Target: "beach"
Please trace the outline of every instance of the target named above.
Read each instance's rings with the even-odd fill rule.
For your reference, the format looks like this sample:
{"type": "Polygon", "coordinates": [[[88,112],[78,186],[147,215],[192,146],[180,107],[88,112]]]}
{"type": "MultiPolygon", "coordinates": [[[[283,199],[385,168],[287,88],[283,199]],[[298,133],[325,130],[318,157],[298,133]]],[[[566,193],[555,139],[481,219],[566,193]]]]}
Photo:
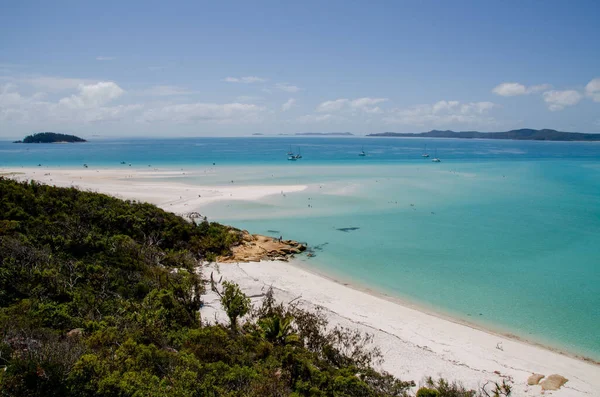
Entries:
{"type": "MultiPolygon", "coordinates": [[[[500,382],[504,379],[514,382],[513,396],[539,396],[542,392],[540,385],[527,386],[527,378],[534,373],[546,375],[559,374],[570,380],[558,391],[546,392],[556,396],[594,396],[600,394],[600,365],[563,354],[504,335],[483,330],[448,317],[426,312],[408,302],[384,296],[373,291],[366,291],[320,275],[303,267],[301,262],[292,259],[291,263],[270,261],[211,265],[203,270],[207,275],[212,271],[220,273],[224,279],[238,283],[256,305],[269,286],[273,286],[277,300],[288,302],[296,298],[308,309],[322,308],[331,325],[339,325],[374,334],[374,344],[382,350],[384,361],[381,368],[404,380],[413,380],[418,384],[427,376],[441,376],[450,380],[458,380],[475,389],[490,380],[500,382]]],[[[77,169],[37,167],[33,168],[1,168],[0,174],[22,180],[34,180],[53,185],[67,187],[72,186],[122,198],[152,203],[168,211],[183,215],[196,211],[203,215],[203,207],[225,200],[237,200],[247,202],[258,202],[272,196],[304,192],[308,187],[302,184],[224,184],[188,184],[176,178],[190,171],[169,169],[77,169]]],[[[205,305],[201,312],[204,321],[227,321],[215,297],[210,291],[205,297],[205,305]]],[[[208,168],[193,171],[198,175],[212,171],[208,168]]]]}

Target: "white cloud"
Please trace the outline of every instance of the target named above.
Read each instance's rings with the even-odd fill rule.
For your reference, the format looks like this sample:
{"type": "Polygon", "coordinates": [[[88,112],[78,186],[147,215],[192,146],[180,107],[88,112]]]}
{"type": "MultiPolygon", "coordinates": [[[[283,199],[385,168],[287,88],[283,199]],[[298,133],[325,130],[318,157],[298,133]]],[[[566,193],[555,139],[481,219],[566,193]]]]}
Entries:
{"type": "Polygon", "coordinates": [[[351,101],[350,102],[350,106],[353,108],[362,109],[366,109],[380,103],[387,101],[387,99],[385,98],[376,98],[364,97],[362,98],[355,99],[351,101]]]}
{"type": "Polygon", "coordinates": [[[77,94],[64,98],[57,102],[52,102],[44,100],[46,96],[42,91],[27,97],[16,91],[16,86],[10,84],[0,89],[0,120],[9,120],[17,123],[39,125],[46,125],[50,123],[92,123],[121,120],[124,116],[141,109],[142,105],[137,104],[110,106],[103,106],[122,94],[123,90],[114,83],[99,83],[88,85],[81,85],[77,94]]]}
{"type": "Polygon", "coordinates": [[[247,83],[245,84],[257,83],[266,82],[267,80],[266,79],[254,76],[246,76],[244,77],[226,77],[223,81],[231,83],[247,83]]]}
{"type": "Polygon", "coordinates": [[[142,115],[142,120],[148,122],[165,121],[179,123],[208,122],[215,122],[221,124],[247,122],[257,122],[261,120],[261,115],[266,109],[263,107],[252,104],[232,103],[225,104],[207,103],[189,103],[187,104],[176,104],[148,110],[142,115]]]}
{"type": "Polygon", "coordinates": [[[279,90],[291,93],[295,93],[300,91],[302,89],[298,87],[297,86],[286,83],[277,83],[275,86],[275,88],[279,89],[279,90]]]}
{"type": "Polygon", "coordinates": [[[319,112],[337,112],[345,109],[356,110],[361,110],[367,113],[377,114],[383,112],[379,107],[375,107],[374,105],[387,101],[387,98],[376,98],[365,97],[352,100],[345,98],[336,99],[323,102],[317,106],[316,111],[319,112]]]}
{"type": "Polygon", "coordinates": [[[296,100],[294,98],[290,98],[283,104],[282,105],[281,110],[283,111],[287,111],[291,109],[295,104],[296,100]]]}
{"type": "Polygon", "coordinates": [[[600,102],[600,78],[594,78],[586,85],[585,89],[586,95],[590,97],[593,101],[598,102],[600,102]]]}
{"type": "Polygon", "coordinates": [[[577,91],[573,90],[566,90],[562,91],[552,90],[543,93],[543,100],[547,103],[549,110],[554,111],[558,111],[562,110],[566,107],[575,105],[580,102],[583,97],[584,96],[577,91]]]}
{"type": "Polygon", "coordinates": [[[316,111],[319,112],[329,112],[338,111],[342,109],[349,101],[348,99],[343,98],[341,99],[325,101],[318,105],[316,111]]]}
{"type": "Polygon", "coordinates": [[[501,96],[514,96],[525,95],[542,92],[542,91],[550,89],[552,85],[546,84],[528,86],[518,83],[511,82],[508,82],[497,85],[492,91],[494,93],[501,96]]]}
{"type": "Polygon", "coordinates": [[[486,114],[492,109],[498,105],[490,102],[474,102],[464,103],[457,101],[449,101],[443,100],[432,104],[425,104],[403,109],[395,109],[387,116],[383,120],[390,124],[400,124],[420,126],[430,125],[432,126],[469,125],[488,125],[492,124],[496,121],[486,114]]]}
{"type": "Polygon", "coordinates": [[[112,82],[97,82],[99,83],[86,85],[82,84],[79,85],[79,94],[64,98],[59,101],[59,104],[74,108],[99,107],[121,96],[125,91],[120,88],[116,83],[112,82]]]}
{"type": "Polygon", "coordinates": [[[101,61],[111,61],[116,59],[115,57],[105,56],[98,56],[97,55],[96,60],[101,61]]]}

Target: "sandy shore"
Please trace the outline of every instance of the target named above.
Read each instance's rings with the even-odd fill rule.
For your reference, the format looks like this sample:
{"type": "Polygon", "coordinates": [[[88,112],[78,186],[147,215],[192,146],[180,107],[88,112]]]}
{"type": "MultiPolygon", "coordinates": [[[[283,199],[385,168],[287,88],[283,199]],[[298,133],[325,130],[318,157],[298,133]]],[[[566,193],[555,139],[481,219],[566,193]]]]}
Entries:
{"type": "Polygon", "coordinates": [[[63,187],[73,187],[111,195],[119,198],[136,200],[149,202],[176,214],[183,214],[200,210],[203,206],[222,199],[233,200],[255,201],[270,195],[291,193],[301,191],[308,187],[304,185],[260,185],[238,186],[233,183],[226,185],[198,185],[188,184],[167,180],[183,177],[201,177],[206,174],[206,170],[177,171],[173,170],[137,169],[126,168],[120,169],[68,169],[40,167],[36,168],[0,168],[0,176],[4,174],[18,180],[34,180],[48,184],[63,187]]]}
{"type": "MultiPolygon", "coordinates": [[[[489,380],[510,379],[514,384],[513,396],[541,396],[542,392],[540,385],[528,386],[527,379],[533,372],[547,375],[560,374],[570,380],[560,390],[544,393],[555,396],[600,396],[600,366],[506,337],[477,329],[423,312],[407,306],[350,287],[312,273],[293,263],[275,262],[241,263],[219,264],[218,270],[226,280],[236,281],[254,302],[258,302],[268,287],[273,285],[277,299],[286,302],[298,297],[306,308],[322,307],[331,323],[359,329],[374,334],[374,343],[381,348],[385,361],[382,368],[404,380],[413,380],[418,383],[426,376],[442,376],[449,379],[462,381],[467,387],[476,388],[489,380]]],[[[122,169],[112,170],[70,169],[48,169],[41,167],[25,169],[0,169],[0,176],[9,174],[19,180],[33,179],[58,186],[74,186],[119,197],[150,202],[166,210],[181,214],[193,211],[201,212],[202,206],[218,200],[259,200],[269,195],[302,191],[306,186],[298,185],[243,186],[231,185],[190,185],[168,179],[197,172],[122,169]]],[[[204,321],[227,321],[215,296],[209,292],[205,298],[206,306],[201,310],[204,321]]],[[[214,266],[205,271],[217,270],[214,266]]]]}
{"type": "MultiPolygon", "coordinates": [[[[539,396],[543,393],[539,385],[527,386],[527,378],[534,373],[548,375],[559,374],[570,380],[558,391],[546,391],[544,395],[563,396],[600,396],[600,366],[499,335],[487,332],[431,315],[338,283],[300,268],[298,264],[275,261],[212,265],[203,271],[208,275],[212,271],[222,275],[223,279],[237,282],[257,306],[269,286],[273,286],[277,300],[287,302],[300,297],[300,301],[308,310],[321,306],[330,323],[358,329],[374,335],[374,344],[380,348],[384,356],[383,369],[404,380],[413,380],[418,384],[427,376],[440,376],[452,380],[461,380],[466,387],[477,388],[489,380],[501,382],[503,378],[514,382],[513,396],[539,396]]],[[[202,316],[205,321],[227,322],[227,318],[221,309],[216,295],[210,292],[205,298],[207,304],[202,310],[202,316]]]]}

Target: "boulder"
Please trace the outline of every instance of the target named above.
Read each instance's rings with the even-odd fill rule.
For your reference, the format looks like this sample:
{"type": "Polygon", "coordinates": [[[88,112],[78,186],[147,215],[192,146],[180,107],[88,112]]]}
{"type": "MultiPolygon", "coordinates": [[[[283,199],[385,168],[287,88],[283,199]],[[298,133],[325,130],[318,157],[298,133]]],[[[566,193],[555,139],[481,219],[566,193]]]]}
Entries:
{"type": "Polygon", "coordinates": [[[541,379],[544,378],[545,375],[533,373],[528,379],[527,382],[528,385],[538,385],[541,379]]]}
{"type": "Polygon", "coordinates": [[[69,338],[74,338],[83,336],[83,329],[81,328],[76,328],[71,330],[65,335],[69,338]]]}
{"type": "Polygon", "coordinates": [[[541,386],[543,391],[550,390],[557,390],[561,387],[566,383],[568,382],[568,379],[560,375],[556,374],[553,374],[548,376],[545,380],[540,383],[541,386]]]}

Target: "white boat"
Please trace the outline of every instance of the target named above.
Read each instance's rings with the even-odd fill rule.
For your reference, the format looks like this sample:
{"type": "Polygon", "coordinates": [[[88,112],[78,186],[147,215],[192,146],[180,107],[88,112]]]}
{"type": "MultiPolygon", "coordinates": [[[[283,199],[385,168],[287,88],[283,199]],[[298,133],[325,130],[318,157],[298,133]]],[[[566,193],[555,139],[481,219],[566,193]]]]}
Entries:
{"type": "Polygon", "coordinates": [[[300,148],[298,148],[298,153],[295,157],[297,158],[295,159],[301,159],[302,157],[300,150],[300,148]]]}
{"type": "Polygon", "coordinates": [[[291,145],[290,144],[290,148],[287,154],[289,156],[293,156],[294,154],[291,149],[291,145]]]}
{"type": "Polygon", "coordinates": [[[295,161],[297,160],[297,156],[293,155],[289,156],[288,155],[288,160],[291,161],[295,161]]]}
{"type": "Polygon", "coordinates": [[[362,157],[365,157],[366,155],[366,151],[365,153],[364,148],[361,148],[361,151],[358,155],[362,157]]]}
{"type": "Polygon", "coordinates": [[[434,159],[433,157],[432,162],[435,162],[438,163],[442,161],[437,157],[437,148],[434,153],[434,159]]]}
{"type": "Polygon", "coordinates": [[[430,157],[428,153],[427,152],[427,146],[425,145],[424,153],[422,155],[423,158],[427,158],[430,157]]]}

